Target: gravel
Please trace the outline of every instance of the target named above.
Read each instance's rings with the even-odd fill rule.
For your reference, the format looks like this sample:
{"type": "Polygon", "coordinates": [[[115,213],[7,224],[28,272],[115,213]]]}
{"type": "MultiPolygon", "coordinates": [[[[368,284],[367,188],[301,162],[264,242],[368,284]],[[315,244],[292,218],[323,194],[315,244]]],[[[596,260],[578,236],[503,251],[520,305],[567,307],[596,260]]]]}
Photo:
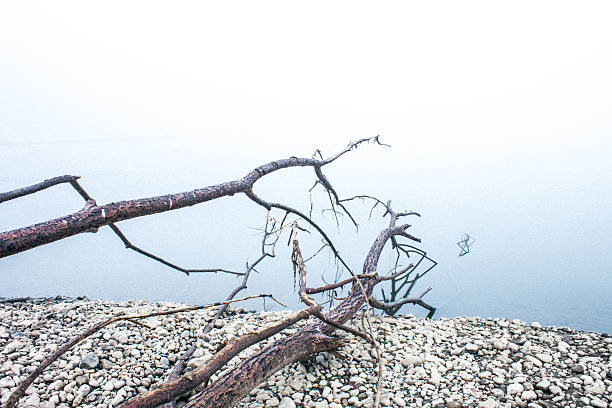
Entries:
{"type": "MultiPolygon", "coordinates": [[[[612,408],[612,337],[607,334],[578,331],[560,327],[547,327],[535,322],[530,324],[514,319],[484,319],[477,317],[427,320],[409,315],[372,318],[383,352],[385,365],[383,407],[424,407],[439,408],[480,407],[485,408],[508,407],[585,407],[612,408]]],[[[207,334],[202,331],[214,315],[214,310],[202,310],[185,314],[155,317],[144,320],[148,327],[123,322],[105,328],[79,344],[48,368],[27,391],[19,403],[19,407],[107,407],[114,406],[161,383],[180,355],[195,342],[198,347],[187,367],[191,368],[207,360],[224,340],[251,332],[282,318],[288,312],[250,312],[237,307],[207,334]]],[[[4,403],[13,389],[68,337],[78,334],[85,328],[118,312],[142,313],[184,306],[169,302],[151,303],[143,301],[116,302],[80,300],[59,298],[0,304],[0,402],[4,403]]],[[[375,353],[367,343],[341,332],[345,342],[338,354],[321,353],[306,361],[292,364],[271,377],[253,391],[240,403],[239,407],[314,407],[318,408],[371,407],[374,401],[377,377],[375,353]]],[[[274,340],[298,330],[294,327],[244,352],[230,362],[231,367],[274,340]]],[[[181,399],[179,408],[186,403],[181,399]]]]}

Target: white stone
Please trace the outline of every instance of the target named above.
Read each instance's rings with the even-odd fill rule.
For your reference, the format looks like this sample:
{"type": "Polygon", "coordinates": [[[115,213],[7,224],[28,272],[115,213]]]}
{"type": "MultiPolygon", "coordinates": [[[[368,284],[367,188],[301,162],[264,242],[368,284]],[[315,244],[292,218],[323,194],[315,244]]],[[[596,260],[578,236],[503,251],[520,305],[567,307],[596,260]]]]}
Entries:
{"type": "Polygon", "coordinates": [[[146,321],[149,326],[155,329],[156,328],[160,326],[161,326],[162,322],[157,319],[149,319],[146,321]]]}
{"type": "Polygon", "coordinates": [[[79,395],[86,396],[90,393],[91,389],[90,385],[84,384],[79,387],[78,391],[77,391],[79,395]]]}
{"type": "Polygon", "coordinates": [[[479,348],[476,344],[472,343],[470,343],[466,345],[465,348],[466,351],[472,353],[477,353],[479,349],[479,348]]]}
{"type": "Polygon", "coordinates": [[[265,404],[268,407],[275,407],[279,406],[280,403],[277,397],[273,397],[269,399],[268,399],[265,404]]]}
{"type": "Polygon", "coordinates": [[[435,367],[432,367],[430,371],[431,371],[431,376],[429,380],[430,383],[437,387],[439,386],[442,380],[442,378],[438,371],[435,367]]]}
{"type": "Polygon", "coordinates": [[[374,405],[374,400],[372,397],[368,397],[361,401],[360,402],[362,407],[365,408],[372,408],[374,405]]]}
{"type": "Polygon", "coordinates": [[[188,361],[187,365],[188,367],[192,367],[194,368],[204,364],[205,363],[211,358],[208,355],[204,357],[193,358],[188,361]]]}
{"type": "Polygon", "coordinates": [[[300,381],[292,379],[291,378],[288,382],[288,384],[290,387],[296,391],[301,391],[303,387],[303,383],[300,381]]]}
{"type": "Polygon", "coordinates": [[[128,336],[126,333],[122,332],[116,332],[113,337],[120,343],[123,344],[127,344],[128,342],[128,336]]]}
{"type": "Polygon", "coordinates": [[[74,398],[72,402],[72,406],[74,407],[78,406],[83,402],[84,398],[84,396],[79,394],[74,397],[74,398]]]}
{"type": "Polygon", "coordinates": [[[600,380],[598,380],[593,383],[593,384],[585,386],[585,391],[590,394],[603,394],[606,388],[604,383],[600,380]]]}
{"type": "Polygon", "coordinates": [[[10,354],[24,347],[23,343],[17,340],[14,340],[6,345],[4,349],[4,354],[10,354]]]}
{"type": "Polygon", "coordinates": [[[532,363],[533,364],[538,367],[542,367],[543,364],[541,360],[537,358],[530,355],[526,355],[528,356],[525,356],[525,360],[532,363]]]}
{"type": "Polygon", "coordinates": [[[15,387],[15,383],[11,378],[7,376],[0,379],[0,388],[10,388],[15,387]]]}
{"type": "Polygon", "coordinates": [[[116,395],[111,402],[111,404],[115,407],[119,405],[123,402],[125,398],[119,395],[116,395]]]}
{"type": "Polygon", "coordinates": [[[523,391],[521,395],[521,400],[525,401],[529,401],[537,399],[537,394],[532,390],[525,390],[527,391],[523,391]]]}
{"type": "Polygon", "coordinates": [[[590,402],[590,406],[591,405],[596,408],[608,408],[608,404],[604,401],[596,397],[593,397],[590,402]]]}
{"type": "Polygon", "coordinates": [[[358,376],[354,376],[349,379],[350,384],[351,383],[356,384],[362,384],[366,382],[367,381],[363,378],[358,376]]]}
{"type": "Polygon", "coordinates": [[[522,393],[524,389],[522,385],[522,384],[517,383],[513,383],[507,386],[507,393],[510,395],[518,394],[522,393]]]}
{"type": "Polygon", "coordinates": [[[24,401],[22,406],[25,407],[38,407],[40,403],[40,398],[38,394],[34,393],[35,394],[32,394],[24,401]]]}
{"type": "Polygon", "coordinates": [[[50,384],[49,389],[52,390],[58,391],[63,389],[65,386],[65,382],[62,380],[57,380],[50,384]]]}
{"type": "Polygon", "coordinates": [[[560,352],[564,353],[568,353],[570,349],[570,345],[567,343],[563,341],[560,341],[557,346],[557,348],[560,352]]]}
{"type": "Polygon", "coordinates": [[[587,375],[583,375],[579,377],[582,381],[584,386],[585,385],[589,385],[594,383],[594,381],[593,377],[587,375]]]}
{"type": "Polygon", "coordinates": [[[537,353],[536,356],[538,359],[544,363],[548,363],[552,362],[552,357],[550,354],[544,353],[537,353]]]}
{"type": "Polygon", "coordinates": [[[397,406],[402,407],[406,407],[406,403],[404,399],[401,397],[397,395],[395,395],[392,399],[392,400],[397,406]]]}
{"type": "Polygon", "coordinates": [[[499,405],[495,400],[491,399],[487,399],[486,401],[481,402],[478,406],[478,408],[498,408],[499,406],[499,405]]]}
{"type": "Polygon", "coordinates": [[[417,364],[423,363],[423,359],[420,357],[412,355],[408,355],[400,361],[401,365],[408,368],[417,364]]]}
{"type": "Polygon", "coordinates": [[[296,408],[296,405],[292,398],[287,397],[283,397],[285,398],[282,398],[278,406],[280,408],[296,408]]]}
{"type": "Polygon", "coordinates": [[[469,381],[473,380],[473,375],[470,374],[466,372],[461,372],[460,377],[465,381],[469,381]]]}

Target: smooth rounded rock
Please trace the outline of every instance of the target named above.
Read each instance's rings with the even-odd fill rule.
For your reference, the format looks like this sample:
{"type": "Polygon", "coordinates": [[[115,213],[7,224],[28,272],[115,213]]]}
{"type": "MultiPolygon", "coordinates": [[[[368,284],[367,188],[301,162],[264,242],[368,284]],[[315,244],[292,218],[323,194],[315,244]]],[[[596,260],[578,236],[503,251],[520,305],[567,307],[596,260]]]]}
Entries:
{"type": "Polygon", "coordinates": [[[518,383],[513,383],[507,386],[507,393],[510,395],[521,394],[524,390],[523,385],[518,383]]]}
{"type": "Polygon", "coordinates": [[[296,405],[292,398],[287,397],[283,397],[285,398],[282,398],[278,406],[280,408],[296,408],[296,405]]]}
{"type": "Polygon", "coordinates": [[[585,371],[585,369],[583,365],[575,365],[571,368],[571,372],[577,374],[583,374],[585,371]]]}
{"type": "Polygon", "coordinates": [[[526,390],[521,393],[521,400],[526,401],[531,401],[537,399],[537,394],[532,390],[526,390]]]}
{"type": "Polygon", "coordinates": [[[406,407],[406,403],[404,399],[399,396],[394,396],[392,399],[392,400],[397,406],[402,407],[406,407]]]}
{"type": "Polygon", "coordinates": [[[478,408],[497,408],[499,407],[499,403],[496,401],[492,399],[488,399],[484,401],[480,403],[479,402],[478,408]]]}

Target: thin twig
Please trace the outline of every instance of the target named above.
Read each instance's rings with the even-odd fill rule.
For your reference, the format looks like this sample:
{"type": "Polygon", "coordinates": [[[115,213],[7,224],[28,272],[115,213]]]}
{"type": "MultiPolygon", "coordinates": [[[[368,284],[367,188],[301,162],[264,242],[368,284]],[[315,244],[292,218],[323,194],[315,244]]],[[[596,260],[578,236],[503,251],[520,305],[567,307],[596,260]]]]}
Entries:
{"type": "MultiPolygon", "coordinates": [[[[363,274],[352,276],[341,281],[335,282],[336,283],[329,284],[314,288],[305,288],[305,293],[310,294],[314,294],[323,292],[327,291],[343,286],[347,284],[355,281],[358,279],[373,278],[378,276],[375,272],[370,274],[363,274]]],[[[383,280],[382,278],[378,280],[383,280]]]]}
{"type": "Polygon", "coordinates": [[[259,197],[252,191],[245,192],[250,199],[260,205],[269,210],[272,208],[277,208],[296,215],[303,219],[307,222],[314,228],[315,228],[327,243],[332,251],[334,255],[347,270],[351,272],[351,269],[340,255],[338,251],[331,240],[318,224],[316,223],[310,218],[301,212],[291,207],[284,205],[285,204],[267,202],[259,197]]]}

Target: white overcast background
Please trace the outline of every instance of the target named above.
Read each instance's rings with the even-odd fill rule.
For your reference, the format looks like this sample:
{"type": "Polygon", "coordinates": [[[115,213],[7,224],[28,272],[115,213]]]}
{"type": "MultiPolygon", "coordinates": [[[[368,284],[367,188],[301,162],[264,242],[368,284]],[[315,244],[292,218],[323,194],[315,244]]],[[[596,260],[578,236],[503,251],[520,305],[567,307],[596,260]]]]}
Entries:
{"type": "MultiPolygon", "coordinates": [[[[611,2],[520,1],[444,2],[19,2],[0,4],[0,191],[6,191],[61,174],[82,175],[82,184],[99,203],[181,191],[239,177],[265,161],[292,156],[310,156],[317,147],[328,155],[343,148],[350,140],[378,135],[393,148],[367,145],[331,166],[326,172],[342,196],[366,193],[392,200],[399,208],[420,211],[412,230],[439,265],[424,284],[434,286],[427,299],[440,307],[440,315],[476,314],[538,319],[545,323],[611,331],[612,197],[612,6],[611,2]],[[469,255],[459,258],[456,243],[465,232],[477,238],[469,255]]],[[[125,250],[109,231],[101,230],[0,260],[0,296],[65,294],[113,298],[171,298],[195,303],[226,295],[234,280],[199,276],[190,281],[125,250]]],[[[190,267],[225,266],[241,268],[246,259],[256,259],[257,237],[249,227],[261,226],[264,213],[241,197],[121,224],[134,243],[190,267]]],[[[72,212],[83,206],[76,193],[60,185],[43,193],[0,205],[0,230],[8,230],[72,212]]],[[[258,185],[260,194],[307,210],[312,173],[294,169],[258,185]]],[[[364,225],[357,239],[348,224],[337,237],[341,249],[357,269],[383,221],[367,222],[367,207],[356,206],[364,225]]],[[[249,289],[252,294],[276,282],[292,280],[287,259],[262,267],[249,289]]],[[[296,297],[291,291],[277,288],[287,302],[296,297]]],[[[312,271],[313,280],[324,272],[312,271]]]]}

